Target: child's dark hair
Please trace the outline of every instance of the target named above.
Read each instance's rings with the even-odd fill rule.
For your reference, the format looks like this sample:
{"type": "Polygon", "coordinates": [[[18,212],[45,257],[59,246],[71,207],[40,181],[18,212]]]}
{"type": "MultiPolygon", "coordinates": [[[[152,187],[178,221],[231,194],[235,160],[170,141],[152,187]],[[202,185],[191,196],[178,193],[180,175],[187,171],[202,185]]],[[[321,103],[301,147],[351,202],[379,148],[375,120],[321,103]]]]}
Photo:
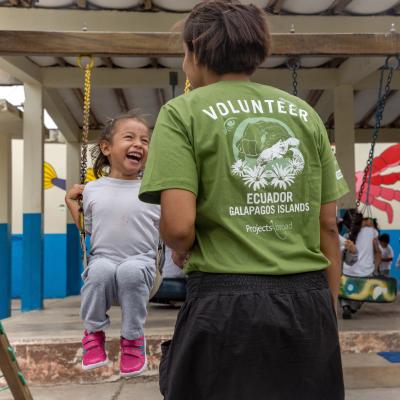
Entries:
{"type": "Polygon", "coordinates": [[[388,244],[390,243],[390,236],[387,234],[384,234],[380,235],[378,239],[382,242],[388,244]]]}
{"type": "Polygon", "coordinates": [[[343,224],[349,229],[349,233],[348,238],[354,243],[356,243],[357,238],[360,231],[362,227],[363,216],[360,212],[359,214],[355,209],[347,209],[343,217],[343,224]]]}
{"type": "Polygon", "coordinates": [[[229,2],[219,0],[215,1],[204,1],[195,6],[185,21],[182,35],[184,43],[195,56],[198,63],[219,75],[230,73],[241,73],[252,74],[259,65],[263,62],[270,52],[271,38],[264,11],[260,8],[251,4],[245,5],[235,1],[229,2]]]}
{"type": "Polygon", "coordinates": [[[108,175],[109,172],[110,164],[108,157],[103,154],[99,145],[104,141],[111,143],[113,135],[115,131],[116,124],[120,121],[126,119],[134,119],[138,121],[144,125],[150,130],[149,124],[142,113],[138,109],[133,109],[128,111],[124,113],[119,114],[113,118],[108,120],[107,121],[103,129],[101,136],[98,141],[98,144],[92,148],[91,152],[93,161],[93,172],[95,177],[97,178],[108,175]]]}

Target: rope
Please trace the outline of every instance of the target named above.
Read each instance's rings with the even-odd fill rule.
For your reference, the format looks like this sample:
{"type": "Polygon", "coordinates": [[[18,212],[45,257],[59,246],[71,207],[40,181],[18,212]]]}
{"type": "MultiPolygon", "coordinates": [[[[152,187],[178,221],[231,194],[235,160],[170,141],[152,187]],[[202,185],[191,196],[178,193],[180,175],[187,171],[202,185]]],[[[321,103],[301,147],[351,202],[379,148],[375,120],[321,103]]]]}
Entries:
{"type": "Polygon", "coordinates": [[[78,59],[78,64],[80,68],[84,69],[85,73],[84,88],[84,96],[83,115],[82,138],[81,154],[80,171],[80,183],[83,184],[85,183],[87,167],[87,151],[89,131],[90,114],[91,86],[91,75],[94,64],[93,58],[89,56],[89,62],[82,66],[82,58],[85,56],[80,56],[78,59]]]}
{"type": "Polygon", "coordinates": [[[190,91],[190,82],[188,78],[186,78],[184,92],[184,94],[188,94],[190,91]]]}
{"type": "MultiPolygon", "coordinates": [[[[84,85],[84,95],[83,114],[82,139],[80,161],[80,184],[82,185],[86,183],[87,167],[87,153],[89,132],[90,116],[91,85],[91,75],[94,65],[94,59],[90,56],[79,56],[77,62],[79,67],[85,70],[84,85]],[[82,62],[83,58],[88,58],[88,61],[84,66],[82,62]]],[[[83,208],[83,198],[81,195],[78,200],[79,206],[80,237],[80,241],[82,252],[83,263],[85,269],[87,265],[86,231],[85,230],[83,208]]]]}

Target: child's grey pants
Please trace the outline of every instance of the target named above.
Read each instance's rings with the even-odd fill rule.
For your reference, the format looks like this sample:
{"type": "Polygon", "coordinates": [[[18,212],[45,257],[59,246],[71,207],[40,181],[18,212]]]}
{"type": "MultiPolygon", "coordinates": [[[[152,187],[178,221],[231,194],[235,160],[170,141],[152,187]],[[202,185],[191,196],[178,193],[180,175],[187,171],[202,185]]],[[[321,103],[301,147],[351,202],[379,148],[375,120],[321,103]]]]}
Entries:
{"type": "Polygon", "coordinates": [[[155,277],[155,259],[146,254],[130,257],[119,263],[105,258],[97,257],[89,262],[89,266],[83,275],[84,284],[81,290],[81,318],[84,322],[85,329],[89,332],[103,331],[110,323],[107,313],[115,299],[121,305],[122,319],[121,336],[129,340],[136,339],[144,334],[144,325],[147,314],[147,305],[149,298],[149,293],[155,277]]]}

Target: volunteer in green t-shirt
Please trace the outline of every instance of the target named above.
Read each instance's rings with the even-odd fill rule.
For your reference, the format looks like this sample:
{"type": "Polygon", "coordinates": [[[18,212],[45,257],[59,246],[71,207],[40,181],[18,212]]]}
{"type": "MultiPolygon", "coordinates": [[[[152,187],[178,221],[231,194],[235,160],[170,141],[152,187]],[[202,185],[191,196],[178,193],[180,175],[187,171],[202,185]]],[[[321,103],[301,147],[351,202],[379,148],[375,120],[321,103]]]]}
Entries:
{"type": "Polygon", "coordinates": [[[313,109],[302,100],[276,88],[251,82],[249,77],[268,54],[271,42],[263,11],[254,5],[212,1],[198,4],[185,21],[182,35],[185,54],[183,68],[195,90],[170,101],[161,109],[153,135],[140,195],[141,200],[161,204],[160,232],[167,245],[175,250],[175,260],[188,258],[184,269],[188,273],[187,298],[179,314],[172,342],[163,344],[163,355],[160,368],[160,388],[166,400],[192,400],[219,399],[339,400],[344,399],[342,370],[335,311],[339,279],[340,264],[335,201],[347,192],[347,187],[331,149],[323,123],[313,109]]]}

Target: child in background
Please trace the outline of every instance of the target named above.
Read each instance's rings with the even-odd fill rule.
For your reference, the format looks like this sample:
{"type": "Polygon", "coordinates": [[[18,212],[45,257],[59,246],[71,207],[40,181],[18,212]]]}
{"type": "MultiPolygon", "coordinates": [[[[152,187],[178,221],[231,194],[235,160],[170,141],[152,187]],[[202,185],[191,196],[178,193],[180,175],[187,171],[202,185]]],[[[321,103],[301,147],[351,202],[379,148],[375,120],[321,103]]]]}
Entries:
{"type": "Polygon", "coordinates": [[[150,137],[149,128],[142,116],[132,111],[115,117],[107,123],[99,143],[99,152],[93,168],[97,179],[84,185],[74,185],[66,194],[66,203],[76,224],[79,228],[79,210],[78,199],[82,194],[86,231],[91,237],[89,263],[87,270],[83,273],[84,284],[81,291],[81,317],[84,324],[83,353],[82,368],[87,370],[106,365],[108,361],[105,349],[105,335],[104,330],[110,323],[107,313],[114,300],[118,300],[122,310],[120,374],[124,376],[140,375],[147,367],[143,326],[147,315],[147,305],[156,270],[155,264],[160,211],[158,206],[143,203],[137,199],[141,182],[139,178],[146,162],[150,137]]]}
{"type": "Polygon", "coordinates": [[[381,234],[378,239],[379,241],[379,245],[381,253],[381,261],[379,267],[379,274],[388,277],[390,274],[390,269],[392,260],[393,262],[393,257],[394,255],[393,250],[389,243],[390,241],[390,236],[387,234],[381,234]]]}
{"type": "MultiPolygon", "coordinates": [[[[372,276],[378,271],[378,267],[381,261],[381,252],[379,248],[378,239],[379,234],[372,219],[370,218],[364,218],[360,213],[355,216],[354,228],[349,237],[355,244],[358,251],[358,258],[357,262],[351,265],[345,262],[343,264],[343,272],[345,275],[359,277],[368,277],[372,276]]],[[[346,300],[342,299],[341,302],[343,319],[351,319],[353,313],[356,313],[361,307],[363,303],[359,301],[346,300]]]]}
{"type": "Polygon", "coordinates": [[[343,236],[339,235],[339,242],[340,250],[344,262],[349,265],[353,265],[357,262],[358,258],[358,251],[354,243],[350,240],[343,236]]]}

